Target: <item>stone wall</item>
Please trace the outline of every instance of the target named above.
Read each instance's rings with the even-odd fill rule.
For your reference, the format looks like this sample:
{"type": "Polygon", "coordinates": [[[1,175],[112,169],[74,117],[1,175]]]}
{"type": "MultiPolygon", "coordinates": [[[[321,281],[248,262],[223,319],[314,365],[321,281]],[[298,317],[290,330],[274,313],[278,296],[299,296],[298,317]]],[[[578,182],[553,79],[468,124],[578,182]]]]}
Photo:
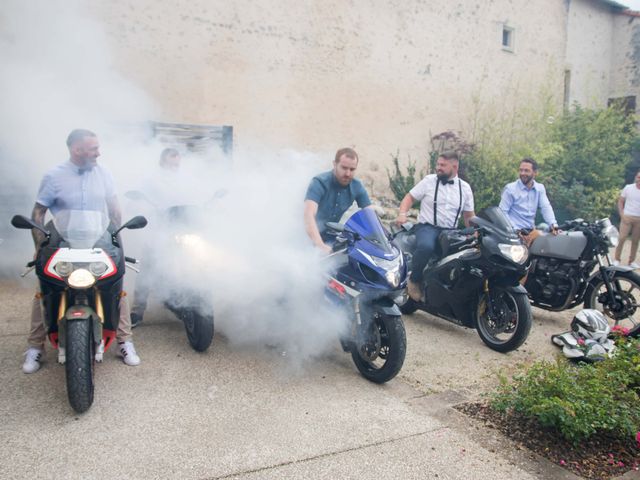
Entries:
{"type": "Polygon", "coordinates": [[[479,104],[505,110],[514,102],[531,103],[542,85],[550,85],[561,97],[566,37],[567,5],[562,1],[491,0],[487,1],[411,0],[348,1],[338,0],[228,2],[219,0],[98,0],[92,4],[92,14],[104,24],[113,47],[118,69],[153,96],[162,109],[162,121],[233,125],[236,145],[261,145],[273,149],[289,148],[327,152],[327,165],[338,146],[354,145],[361,155],[364,166],[382,187],[390,154],[400,148],[401,153],[423,161],[429,148],[429,135],[448,129],[466,131],[479,104]],[[514,51],[502,49],[502,30],[504,23],[514,30],[514,51]]]}
{"type": "Polygon", "coordinates": [[[640,100],[640,14],[633,14],[617,15],[614,20],[614,35],[613,42],[616,47],[612,59],[611,79],[610,90],[610,97],[619,97],[636,96],[636,109],[638,109],[640,100]]]}

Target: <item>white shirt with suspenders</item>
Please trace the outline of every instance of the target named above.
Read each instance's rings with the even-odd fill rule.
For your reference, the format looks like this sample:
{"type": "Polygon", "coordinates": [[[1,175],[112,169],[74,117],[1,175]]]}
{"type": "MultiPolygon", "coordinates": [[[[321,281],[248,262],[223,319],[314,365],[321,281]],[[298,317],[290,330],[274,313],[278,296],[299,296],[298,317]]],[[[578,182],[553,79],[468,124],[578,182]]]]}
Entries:
{"type": "Polygon", "coordinates": [[[474,211],[474,202],[472,190],[469,184],[457,176],[451,179],[445,184],[439,181],[436,174],[428,175],[409,191],[413,198],[421,202],[418,218],[419,223],[425,223],[443,228],[456,228],[463,211],[474,211]]]}

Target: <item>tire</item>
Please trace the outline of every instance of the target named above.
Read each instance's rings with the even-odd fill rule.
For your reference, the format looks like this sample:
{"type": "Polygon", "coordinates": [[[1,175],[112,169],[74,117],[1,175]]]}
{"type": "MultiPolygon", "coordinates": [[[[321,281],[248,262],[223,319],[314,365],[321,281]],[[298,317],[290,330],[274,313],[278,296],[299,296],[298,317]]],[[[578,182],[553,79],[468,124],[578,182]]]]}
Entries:
{"type": "Polygon", "coordinates": [[[203,352],[208,349],[212,342],[214,334],[214,318],[213,314],[203,315],[197,311],[189,308],[181,311],[179,317],[184,323],[188,340],[193,349],[199,352],[203,352]]]}
{"type": "Polygon", "coordinates": [[[584,307],[597,310],[603,313],[613,327],[617,325],[629,330],[629,335],[635,337],[640,336],[640,301],[640,275],[633,272],[625,272],[615,271],[612,281],[616,291],[614,294],[617,301],[615,305],[610,305],[610,300],[607,294],[605,284],[600,275],[594,278],[590,283],[585,294],[584,307]]]}
{"type": "Polygon", "coordinates": [[[488,347],[498,352],[505,353],[515,350],[523,344],[527,338],[532,325],[532,312],[527,295],[523,293],[515,293],[501,287],[495,287],[488,292],[491,297],[494,313],[493,317],[489,317],[486,301],[487,297],[485,293],[481,294],[476,309],[475,316],[476,328],[479,336],[488,347]]]}
{"type": "Polygon", "coordinates": [[[411,298],[408,298],[406,302],[402,305],[399,307],[402,313],[406,315],[409,315],[414,313],[418,310],[418,306],[416,302],[411,298]]]}
{"type": "Polygon", "coordinates": [[[366,332],[361,332],[362,341],[357,341],[351,348],[352,359],[360,372],[365,378],[375,383],[384,383],[394,378],[403,366],[406,353],[406,335],[401,316],[393,315],[386,315],[375,311],[366,332]]]}
{"type": "Polygon", "coordinates": [[[93,340],[91,319],[84,320],[68,320],[65,325],[65,339],[66,359],[65,366],[68,397],[72,408],[78,413],[82,413],[89,409],[93,402],[94,392],[93,374],[95,345],[93,340]]]}

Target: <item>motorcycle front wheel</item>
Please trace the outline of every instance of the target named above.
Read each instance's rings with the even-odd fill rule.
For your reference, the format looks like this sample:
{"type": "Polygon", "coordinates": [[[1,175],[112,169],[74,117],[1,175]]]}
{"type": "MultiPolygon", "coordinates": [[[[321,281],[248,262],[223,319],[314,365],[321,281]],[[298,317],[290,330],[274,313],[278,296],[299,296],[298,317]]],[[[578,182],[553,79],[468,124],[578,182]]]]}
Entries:
{"type": "Polygon", "coordinates": [[[91,320],[71,320],[66,322],[65,329],[65,342],[66,356],[65,367],[68,398],[71,406],[77,413],[82,413],[89,409],[92,404],[94,396],[93,370],[94,364],[94,353],[95,345],[93,340],[91,320]]]}
{"type": "Polygon", "coordinates": [[[375,311],[367,326],[362,327],[366,329],[359,334],[359,340],[352,346],[351,353],[353,361],[360,372],[365,378],[375,383],[384,383],[395,377],[403,366],[406,353],[406,335],[401,316],[395,315],[388,315],[375,311]]]}
{"type": "Polygon", "coordinates": [[[201,313],[194,309],[186,308],[181,311],[179,317],[184,323],[188,340],[193,349],[199,352],[203,352],[207,350],[212,343],[214,332],[214,317],[212,313],[206,315],[201,313]]]}
{"type": "Polygon", "coordinates": [[[604,281],[600,275],[593,279],[589,285],[585,294],[584,308],[594,309],[600,311],[610,320],[610,324],[628,329],[628,335],[635,337],[640,336],[640,275],[630,271],[626,272],[615,271],[611,281],[614,291],[614,300],[612,301],[609,295],[604,281]]]}
{"type": "Polygon", "coordinates": [[[476,326],[478,334],[482,340],[489,348],[502,353],[510,352],[522,345],[527,338],[532,324],[532,314],[530,305],[526,294],[512,292],[502,287],[495,287],[490,289],[488,293],[482,293],[478,301],[476,312],[476,326]]]}

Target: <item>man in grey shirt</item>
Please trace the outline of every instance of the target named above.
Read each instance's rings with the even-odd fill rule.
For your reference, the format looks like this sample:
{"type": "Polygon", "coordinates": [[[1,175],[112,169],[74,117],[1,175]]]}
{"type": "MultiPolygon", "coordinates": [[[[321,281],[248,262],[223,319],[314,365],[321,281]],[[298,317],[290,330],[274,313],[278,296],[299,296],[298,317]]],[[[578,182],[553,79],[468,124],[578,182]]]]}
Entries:
{"type": "MultiPolygon", "coordinates": [[[[111,174],[102,166],[97,164],[97,158],[100,154],[98,139],[92,131],[77,129],[69,134],[67,141],[70,157],[68,161],[55,167],[45,174],[41,182],[32,214],[32,220],[43,226],[47,209],[54,215],[63,210],[85,210],[106,212],[112,224],[117,227],[121,225],[121,212],[111,174]]],[[[41,293],[37,292],[32,304],[31,325],[23,369],[24,373],[35,373],[40,367],[46,335],[42,314],[41,293]]],[[[120,319],[117,332],[119,352],[126,364],[132,366],[138,365],[140,361],[131,340],[131,325],[129,304],[123,291],[120,302],[120,319]]],[[[32,229],[34,244],[37,252],[45,238],[42,232],[32,229]]]]}

